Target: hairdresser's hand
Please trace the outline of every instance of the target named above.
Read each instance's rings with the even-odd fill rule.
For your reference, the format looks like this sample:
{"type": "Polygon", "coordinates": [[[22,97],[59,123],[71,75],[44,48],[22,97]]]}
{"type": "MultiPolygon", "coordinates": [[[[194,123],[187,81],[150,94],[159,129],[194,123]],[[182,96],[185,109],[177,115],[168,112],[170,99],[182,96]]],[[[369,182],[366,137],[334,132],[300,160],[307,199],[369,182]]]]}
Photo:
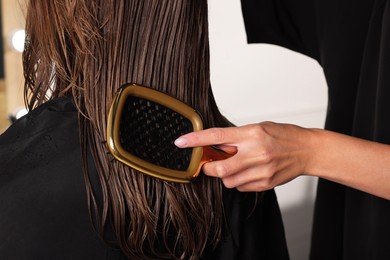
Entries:
{"type": "Polygon", "coordinates": [[[280,124],[268,122],[249,125],[239,127],[219,128],[214,128],[188,134],[181,137],[175,142],[179,148],[215,145],[219,145],[221,149],[231,152],[235,150],[238,152],[229,159],[218,161],[214,161],[207,163],[203,166],[203,171],[207,175],[221,178],[225,186],[229,188],[236,188],[241,191],[264,191],[289,181],[304,173],[310,161],[312,150],[310,149],[309,140],[311,136],[311,130],[292,125],[280,124]]]}

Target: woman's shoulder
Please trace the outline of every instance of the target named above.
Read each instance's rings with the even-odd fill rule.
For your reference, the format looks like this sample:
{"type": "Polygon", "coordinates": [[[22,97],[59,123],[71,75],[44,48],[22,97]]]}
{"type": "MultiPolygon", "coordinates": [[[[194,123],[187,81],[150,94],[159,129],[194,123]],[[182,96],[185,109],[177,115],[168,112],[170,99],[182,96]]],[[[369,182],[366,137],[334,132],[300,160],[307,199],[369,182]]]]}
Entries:
{"type": "Polygon", "coordinates": [[[63,96],[62,98],[54,99],[36,108],[12,124],[0,137],[0,158],[1,156],[0,166],[3,170],[2,173],[7,172],[6,168],[13,171],[17,169],[29,169],[32,167],[36,167],[53,162],[56,157],[69,153],[79,148],[77,111],[71,99],[63,96]]]}
{"type": "Polygon", "coordinates": [[[28,113],[24,116],[14,122],[5,132],[0,135],[0,142],[2,146],[7,143],[15,142],[15,139],[20,139],[27,138],[35,136],[39,133],[42,134],[44,130],[52,130],[54,126],[60,127],[63,123],[68,123],[68,121],[73,121],[76,117],[76,109],[73,102],[71,98],[65,97],[55,99],[51,100],[37,107],[28,113]]]}
{"type": "Polygon", "coordinates": [[[18,120],[4,133],[0,137],[0,196],[3,200],[0,206],[0,211],[6,213],[0,215],[0,225],[1,233],[0,258],[39,258],[52,259],[57,257],[70,258],[85,256],[86,259],[101,259],[112,253],[115,260],[121,257],[119,251],[109,249],[94,231],[91,226],[86,195],[80,148],[77,110],[70,98],[58,98],[41,105],[18,120]],[[42,244],[48,249],[42,251],[42,244]]]}

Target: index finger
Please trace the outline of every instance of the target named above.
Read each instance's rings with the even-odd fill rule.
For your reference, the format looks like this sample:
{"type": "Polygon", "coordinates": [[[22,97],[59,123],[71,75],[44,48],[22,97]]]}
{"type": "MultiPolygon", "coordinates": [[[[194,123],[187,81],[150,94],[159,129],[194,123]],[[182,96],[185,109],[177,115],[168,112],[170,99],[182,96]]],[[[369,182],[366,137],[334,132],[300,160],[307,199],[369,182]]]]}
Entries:
{"type": "Polygon", "coordinates": [[[182,136],[175,140],[175,145],[180,148],[194,147],[207,146],[214,145],[229,144],[233,143],[237,135],[236,127],[227,127],[225,128],[211,128],[204,130],[189,133],[182,136]]]}

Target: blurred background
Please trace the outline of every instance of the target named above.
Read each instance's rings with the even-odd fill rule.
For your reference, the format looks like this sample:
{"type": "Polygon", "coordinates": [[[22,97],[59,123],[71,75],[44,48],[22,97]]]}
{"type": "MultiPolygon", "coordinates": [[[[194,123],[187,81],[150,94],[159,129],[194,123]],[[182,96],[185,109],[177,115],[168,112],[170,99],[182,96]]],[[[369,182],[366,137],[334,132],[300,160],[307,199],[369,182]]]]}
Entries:
{"type": "MultiPolygon", "coordinates": [[[[212,86],[215,96],[220,109],[224,115],[237,125],[241,125],[269,120],[279,122],[296,124],[306,127],[322,128],[324,124],[327,98],[326,84],[322,70],[318,63],[310,58],[280,47],[264,44],[247,44],[239,0],[209,0],[209,12],[212,86]]],[[[1,24],[0,28],[3,39],[0,43],[0,132],[4,131],[10,124],[10,115],[15,116],[24,106],[22,90],[23,86],[21,52],[23,48],[23,36],[24,18],[22,1],[1,0],[1,24]]],[[[303,260],[308,259],[313,210],[317,179],[309,177],[300,177],[295,180],[276,189],[283,216],[288,244],[292,260],[303,260]]]]}
{"type": "Polygon", "coordinates": [[[10,125],[10,116],[15,115],[24,108],[23,93],[23,81],[21,52],[23,49],[24,39],[23,34],[23,30],[25,23],[22,1],[1,0],[0,5],[1,15],[0,24],[0,35],[2,35],[2,41],[0,41],[0,132],[2,132],[10,125]]]}

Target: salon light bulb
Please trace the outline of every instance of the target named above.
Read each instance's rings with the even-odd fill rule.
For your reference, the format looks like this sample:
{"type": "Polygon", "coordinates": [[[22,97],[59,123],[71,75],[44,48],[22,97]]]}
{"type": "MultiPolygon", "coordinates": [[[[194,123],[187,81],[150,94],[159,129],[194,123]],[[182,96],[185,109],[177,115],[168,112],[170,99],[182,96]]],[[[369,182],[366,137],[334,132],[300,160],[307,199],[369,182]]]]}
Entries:
{"type": "Polygon", "coordinates": [[[21,30],[23,29],[19,30],[18,30],[13,33],[11,40],[12,47],[17,51],[19,52],[23,52],[24,48],[25,40],[26,37],[25,30],[21,30]]]}

